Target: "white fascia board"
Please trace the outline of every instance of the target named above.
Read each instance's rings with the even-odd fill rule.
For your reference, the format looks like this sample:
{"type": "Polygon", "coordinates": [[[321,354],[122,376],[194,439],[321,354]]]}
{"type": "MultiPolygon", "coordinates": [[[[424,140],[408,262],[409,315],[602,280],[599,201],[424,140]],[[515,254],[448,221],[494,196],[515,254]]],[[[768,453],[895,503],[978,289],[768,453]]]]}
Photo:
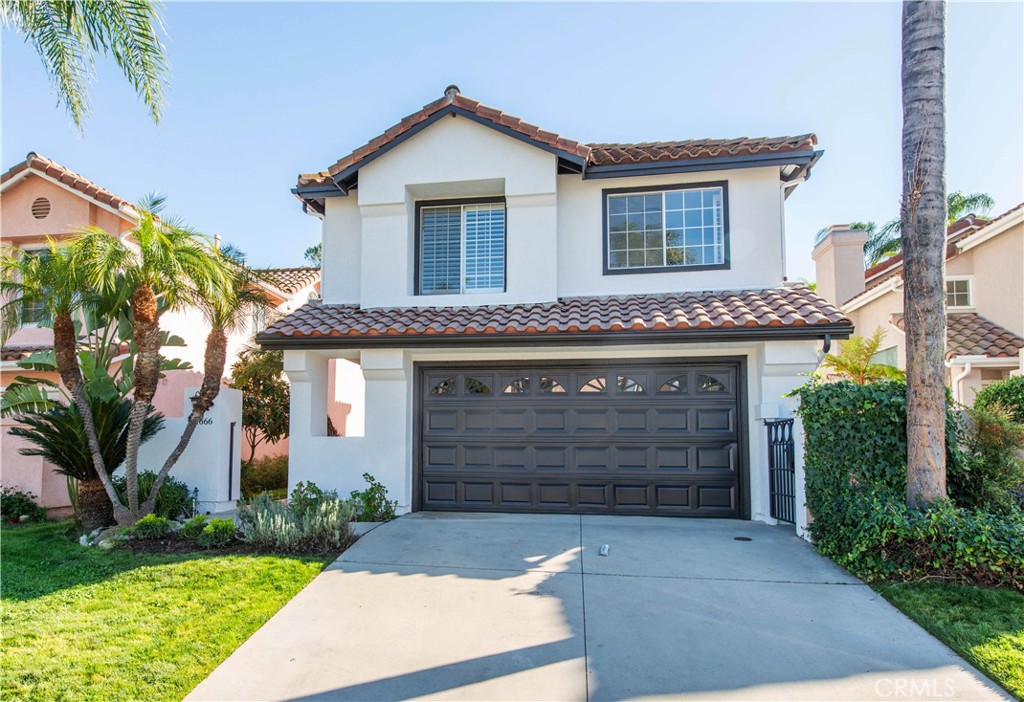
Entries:
{"type": "Polygon", "coordinates": [[[0,192],[5,191],[14,184],[25,178],[28,174],[32,174],[45,180],[77,196],[95,203],[98,207],[123,219],[133,224],[138,223],[138,215],[133,207],[128,211],[114,208],[91,197],[46,174],[29,167],[9,180],[0,187],[0,192]]]}
{"type": "Polygon", "coordinates": [[[948,362],[950,366],[954,365],[959,366],[970,364],[975,367],[1016,367],[1020,364],[1020,360],[1018,356],[1002,357],[974,356],[973,355],[961,355],[950,358],[948,362]]]}
{"type": "Polygon", "coordinates": [[[1024,222],[1024,208],[999,221],[987,226],[972,234],[956,244],[956,246],[959,252],[967,251],[1003,233],[1014,226],[1024,222]]]}
{"type": "Polygon", "coordinates": [[[895,291],[902,286],[902,278],[898,276],[894,276],[893,280],[881,284],[876,288],[844,304],[840,308],[842,312],[852,312],[869,303],[889,293],[895,291]]]}

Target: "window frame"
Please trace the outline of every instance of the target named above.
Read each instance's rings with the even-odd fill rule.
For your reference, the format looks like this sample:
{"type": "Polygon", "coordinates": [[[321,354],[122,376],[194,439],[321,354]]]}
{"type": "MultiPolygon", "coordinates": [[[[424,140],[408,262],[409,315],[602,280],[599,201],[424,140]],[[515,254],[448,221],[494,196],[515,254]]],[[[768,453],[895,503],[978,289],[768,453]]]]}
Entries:
{"type": "Polygon", "coordinates": [[[641,275],[651,273],[658,273],[718,270],[731,270],[728,181],[710,181],[706,182],[640,186],[602,189],[602,275],[641,275]],[[701,189],[720,188],[722,193],[722,242],[723,258],[721,263],[693,265],[677,265],[613,268],[609,267],[609,196],[626,194],[655,193],[701,189]]]}
{"type": "MultiPolygon", "coordinates": [[[[22,254],[37,255],[41,252],[45,252],[50,250],[48,245],[44,243],[28,243],[17,248],[22,254]]],[[[23,319],[20,328],[27,328],[31,329],[40,328],[39,317],[32,321],[26,321],[23,319]]]]}
{"type": "Polygon", "coordinates": [[[947,276],[944,282],[944,300],[946,304],[946,309],[955,311],[970,310],[975,308],[974,299],[973,281],[974,276],[969,275],[953,276],[947,276]],[[948,299],[951,293],[947,290],[950,282],[967,282],[967,291],[968,305],[948,305],[948,299]]]}
{"type": "Polygon", "coordinates": [[[413,291],[413,296],[484,294],[502,294],[508,291],[508,210],[505,196],[485,196],[483,197],[474,197],[421,200],[415,201],[415,253],[413,291]],[[439,292],[441,291],[422,292],[422,209],[434,207],[451,207],[481,204],[502,204],[505,211],[504,258],[502,288],[478,291],[465,291],[465,223],[461,222],[460,277],[460,287],[458,291],[439,292]]]}

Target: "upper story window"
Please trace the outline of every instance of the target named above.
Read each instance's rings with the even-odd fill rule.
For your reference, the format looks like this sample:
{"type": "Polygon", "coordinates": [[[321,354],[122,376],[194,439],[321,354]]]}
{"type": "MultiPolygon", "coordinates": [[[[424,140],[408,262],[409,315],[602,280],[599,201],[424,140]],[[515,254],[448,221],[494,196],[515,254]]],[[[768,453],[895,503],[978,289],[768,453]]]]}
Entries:
{"type": "Polygon", "coordinates": [[[970,279],[963,278],[961,279],[948,279],[946,282],[946,304],[947,308],[963,307],[972,307],[971,283],[970,279]]]}
{"type": "Polygon", "coordinates": [[[728,268],[727,194],[725,182],[687,186],[674,186],[662,189],[614,189],[605,191],[605,273],[668,271],[687,269],[728,268]]]}
{"type": "Polygon", "coordinates": [[[505,292],[506,242],[506,213],[504,201],[471,201],[438,203],[419,203],[418,208],[418,249],[417,294],[443,294],[505,292]]]}

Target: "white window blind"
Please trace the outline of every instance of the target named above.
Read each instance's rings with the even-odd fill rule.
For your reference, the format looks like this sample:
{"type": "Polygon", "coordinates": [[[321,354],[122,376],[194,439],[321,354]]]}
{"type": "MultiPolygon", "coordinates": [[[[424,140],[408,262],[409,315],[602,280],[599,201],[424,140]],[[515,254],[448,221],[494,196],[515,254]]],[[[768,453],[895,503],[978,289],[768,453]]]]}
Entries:
{"type": "Polygon", "coordinates": [[[503,203],[475,204],[425,207],[421,209],[420,236],[420,294],[439,294],[469,292],[502,292],[505,286],[506,228],[505,208],[503,203]]]}

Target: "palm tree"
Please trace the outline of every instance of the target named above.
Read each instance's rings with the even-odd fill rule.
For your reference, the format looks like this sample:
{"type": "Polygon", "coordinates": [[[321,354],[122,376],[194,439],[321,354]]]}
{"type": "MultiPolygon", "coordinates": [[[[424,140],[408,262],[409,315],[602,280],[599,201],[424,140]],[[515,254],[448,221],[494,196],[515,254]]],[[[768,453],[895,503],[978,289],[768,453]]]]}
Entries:
{"type": "Polygon", "coordinates": [[[873,362],[873,358],[877,354],[884,337],[884,331],[879,327],[868,337],[853,336],[842,342],[839,353],[826,355],[823,364],[832,370],[851,379],[855,383],[861,385],[886,379],[904,379],[904,373],[893,366],[873,362]]]}
{"type": "Polygon", "coordinates": [[[75,320],[90,298],[90,289],[87,283],[91,268],[75,246],[58,246],[55,241],[49,239],[47,248],[42,254],[29,254],[6,246],[0,253],[0,294],[2,318],[0,333],[3,343],[23,324],[25,310],[30,306],[39,306],[45,319],[52,323],[55,365],[60,378],[81,414],[96,476],[113,503],[115,518],[119,515],[116,494],[104,461],[78,358],[78,339],[75,320]]]}
{"type": "Polygon", "coordinates": [[[195,302],[211,327],[205,345],[203,379],[199,390],[192,400],[192,410],[178,444],[167,458],[157,477],[150,495],[142,509],[144,514],[153,511],[157,494],[161,485],[188,445],[196,427],[213,404],[219,393],[226,365],[228,332],[245,329],[254,317],[273,308],[271,300],[259,288],[257,274],[247,267],[237,265],[230,259],[224,258],[225,268],[228,272],[228,284],[215,295],[196,298],[195,302]]]}
{"type": "MultiPolygon", "coordinates": [[[[81,413],[75,404],[57,405],[44,412],[19,415],[19,425],[10,429],[9,434],[23,438],[35,446],[20,449],[21,455],[40,456],[55,466],[55,471],[78,483],[77,513],[83,528],[88,531],[110,524],[113,519],[113,504],[96,473],[93,459],[89,452],[85,426],[81,413]]],[[[127,425],[132,406],[131,401],[120,397],[102,398],[89,396],[91,414],[94,419],[105,468],[111,473],[124,462],[127,443],[127,425]]],[[[151,412],[145,419],[142,438],[143,443],[153,437],[163,426],[163,415],[151,412]]]]}
{"type": "Polygon", "coordinates": [[[89,109],[86,87],[97,53],[111,56],[133,88],[148,108],[154,123],[159,121],[163,104],[163,91],[168,64],[158,33],[162,27],[156,3],[145,0],[0,0],[0,21],[4,27],[18,32],[36,49],[59,97],[79,130],[89,109]]]}
{"type": "Polygon", "coordinates": [[[946,333],[944,276],[947,216],[945,169],[945,1],[905,0],[902,13],[903,185],[901,216],[904,262],[904,295],[907,365],[907,505],[918,509],[946,496],[945,435],[946,413],[943,357],[946,345],[946,333]]]}
{"type": "MultiPolygon", "coordinates": [[[[129,426],[125,471],[128,499],[127,512],[117,519],[119,523],[133,523],[141,516],[138,492],[138,457],[143,422],[156,392],[161,366],[161,342],[160,315],[165,311],[220,298],[231,287],[226,260],[218,255],[208,239],[176,220],[158,218],[157,214],[164,202],[162,197],[152,196],[138,206],[139,220],[130,233],[130,244],[96,227],[87,228],[76,242],[92,263],[92,285],[104,291],[120,281],[131,291],[132,339],[137,351],[134,372],[134,404],[129,426]]],[[[155,486],[145,504],[155,502],[155,486]]]]}
{"type": "MultiPolygon", "coordinates": [[[[869,238],[865,245],[865,259],[867,267],[871,267],[899,253],[902,248],[901,232],[902,224],[900,219],[894,219],[879,228],[872,222],[868,222],[864,228],[869,232],[869,238]]],[[[947,195],[947,208],[946,227],[950,226],[968,214],[987,214],[994,205],[994,199],[986,193],[965,194],[960,191],[955,191],[947,195]]]]}

